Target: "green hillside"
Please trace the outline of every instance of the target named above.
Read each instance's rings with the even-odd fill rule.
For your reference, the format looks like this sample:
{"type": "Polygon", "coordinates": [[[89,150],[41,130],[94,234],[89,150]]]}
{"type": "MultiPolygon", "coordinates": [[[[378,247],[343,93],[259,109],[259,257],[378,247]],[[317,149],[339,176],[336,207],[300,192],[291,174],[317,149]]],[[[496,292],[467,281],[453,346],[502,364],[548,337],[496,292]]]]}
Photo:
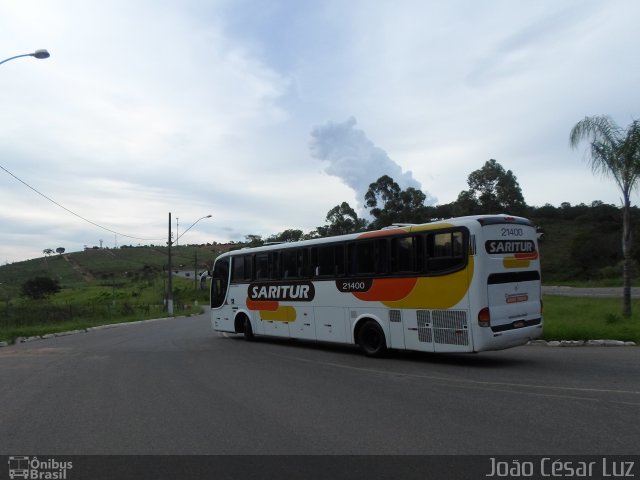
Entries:
{"type": "MultiPolygon", "coordinates": [[[[48,276],[58,280],[63,288],[70,288],[107,283],[111,286],[114,281],[119,284],[125,283],[133,279],[148,278],[166,272],[168,256],[166,247],[125,247],[117,249],[90,249],[85,251],[39,258],[0,266],[0,281],[4,288],[14,292],[24,281],[37,276],[48,276]]],[[[212,263],[217,254],[213,247],[191,246],[172,247],[172,265],[174,270],[193,270],[197,256],[198,271],[206,270],[212,263]]]]}
{"type": "MultiPolygon", "coordinates": [[[[594,286],[622,286],[622,221],[620,209],[614,206],[597,203],[593,206],[571,206],[567,204],[560,208],[550,207],[541,207],[531,211],[529,217],[540,229],[543,233],[540,245],[543,283],[549,285],[556,284],[594,286]]],[[[640,212],[635,206],[632,210],[632,223],[634,230],[635,245],[631,253],[636,265],[640,262],[640,212]]],[[[640,284],[635,278],[634,285],[640,284]]]]}
{"type": "MultiPolygon", "coordinates": [[[[167,267],[167,249],[159,247],[126,247],[117,249],[95,249],[46,257],[0,266],[0,340],[37,334],[45,324],[52,332],[87,327],[109,320],[116,322],[166,316],[164,304],[168,274],[167,267]],[[39,277],[51,278],[58,283],[61,291],[42,299],[26,298],[21,291],[22,284],[39,277]]],[[[197,262],[198,274],[209,269],[218,253],[215,246],[179,246],[172,249],[172,271],[189,271],[189,277],[173,275],[173,295],[176,315],[193,313],[201,310],[198,306],[208,302],[208,290],[201,288],[193,274],[197,262]]]]}

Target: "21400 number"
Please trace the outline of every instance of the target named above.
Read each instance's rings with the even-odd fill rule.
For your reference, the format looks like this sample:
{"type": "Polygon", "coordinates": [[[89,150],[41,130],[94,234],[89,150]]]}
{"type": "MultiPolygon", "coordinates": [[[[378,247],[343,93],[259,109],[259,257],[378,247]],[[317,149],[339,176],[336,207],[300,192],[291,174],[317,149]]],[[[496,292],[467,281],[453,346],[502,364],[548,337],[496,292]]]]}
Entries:
{"type": "Polygon", "coordinates": [[[505,227],[506,228],[501,228],[501,236],[504,237],[522,237],[524,236],[524,232],[522,228],[518,228],[512,227],[509,228],[505,227]]]}
{"type": "Polygon", "coordinates": [[[349,281],[336,281],[336,286],[340,292],[366,292],[371,288],[372,284],[372,279],[356,279],[349,281]]]}

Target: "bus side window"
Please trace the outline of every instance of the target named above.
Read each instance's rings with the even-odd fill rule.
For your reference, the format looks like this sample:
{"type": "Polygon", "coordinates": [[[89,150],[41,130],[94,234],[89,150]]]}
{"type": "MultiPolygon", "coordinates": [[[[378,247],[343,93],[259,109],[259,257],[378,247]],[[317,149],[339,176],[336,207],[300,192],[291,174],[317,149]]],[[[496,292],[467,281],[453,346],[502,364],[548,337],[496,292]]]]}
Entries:
{"type": "Polygon", "coordinates": [[[303,248],[298,250],[298,262],[297,260],[298,272],[299,272],[298,277],[303,278],[311,277],[309,267],[310,264],[309,259],[309,249],[303,248]]]}
{"type": "Polygon", "coordinates": [[[311,263],[313,276],[344,276],[345,260],[345,249],[344,244],[333,244],[311,248],[311,263]]]}
{"type": "Polygon", "coordinates": [[[376,269],[377,273],[384,274],[388,274],[390,269],[389,267],[390,261],[389,248],[389,244],[388,240],[384,239],[379,239],[376,243],[376,252],[377,264],[376,269]]]}
{"type": "Polygon", "coordinates": [[[254,255],[246,255],[245,258],[245,280],[249,281],[253,280],[254,268],[254,255]]]}
{"type": "Polygon", "coordinates": [[[301,275],[300,269],[298,268],[299,250],[297,249],[291,249],[287,250],[283,250],[281,256],[283,277],[284,279],[293,278],[299,278],[301,275]]]}
{"type": "Polygon", "coordinates": [[[334,259],[333,274],[337,276],[343,276],[345,272],[345,244],[336,244],[334,247],[334,259]]]}
{"type": "Polygon", "coordinates": [[[366,275],[370,275],[376,272],[379,261],[376,252],[376,242],[372,240],[368,240],[364,241],[357,241],[350,244],[348,249],[349,267],[349,274],[357,276],[366,275]]]}
{"type": "Polygon", "coordinates": [[[332,245],[327,246],[322,246],[317,248],[316,276],[324,276],[333,275],[334,265],[334,249],[332,245]]]}
{"type": "Polygon", "coordinates": [[[462,258],[464,255],[464,240],[462,232],[452,232],[452,256],[455,258],[462,258]]]}
{"type": "Polygon", "coordinates": [[[280,251],[269,252],[269,278],[273,280],[279,279],[281,275],[280,262],[280,251]]]}
{"type": "Polygon", "coordinates": [[[231,283],[235,283],[244,279],[244,260],[242,256],[234,256],[232,258],[231,283]]]}
{"type": "Polygon", "coordinates": [[[232,257],[232,267],[231,282],[235,283],[252,280],[253,272],[253,255],[243,255],[241,256],[236,256],[232,257]]]}
{"type": "Polygon", "coordinates": [[[255,257],[255,264],[256,274],[255,276],[256,280],[267,280],[269,277],[269,260],[268,253],[258,253],[255,257]]]}
{"type": "Polygon", "coordinates": [[[416,271],[416,250],[417,240],[414,236],[410,237],[396,238],[392,239],[392,273],[410,273],[416,271]]]}
{"type": "Polygon", "coordinates": [[[427,238],[427,268],[429,273],[435,273],[451,271],[464,266],[466,262],[464,246],[464,238],[463,233],[459,231],[454,232],[438,233],[429,234],[427,238]]]}
{"type": "Polygon", "coordinates": [[[309,248],[309,255],[308,272],[310,277],[316,277],[319,275],[318,252],[318,247],[309,248]]]}

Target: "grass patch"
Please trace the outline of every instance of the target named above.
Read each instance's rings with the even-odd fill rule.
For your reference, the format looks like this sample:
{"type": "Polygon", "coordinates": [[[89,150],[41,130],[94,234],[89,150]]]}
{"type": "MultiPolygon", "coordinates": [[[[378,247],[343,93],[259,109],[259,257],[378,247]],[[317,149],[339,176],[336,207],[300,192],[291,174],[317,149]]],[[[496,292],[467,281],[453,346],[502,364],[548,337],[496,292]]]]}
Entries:
{"type": "MultiPolygon", "coordinates": [[[[138,276],[125,275],[115,280],[87,282],[78,287],[65,287],[58,293],[44,300],[35,300],[19,297],[0,301],[0,341],[14,342],[17,337],[28,337],[74,330],[81,330],[96,326],[167,317],[164,304],[165,279],[157,276],[153,278],[142,278],[138,276]]],[[[208,290],[196,290],[193,280],[175,277],[173,289],[175,316],[188,316],[202,313],[202,309],[199,305],[207,305],[209,297],[208,290]]]]}
{"type": "Polygon", "coordinates": [[[640,300],[632,300],[632,317],[628,319],[622,316],[622,299],[584,298],[544,295],[544,340],[584,340],[607,339],[640,342],[640,300]]]}
{"type": "MultiPolygon", "coordinates": [[[[0,325],[0,341],[14,342],[17,337],[27,337],[38,336],[76,330],[84,330],[88,328],[93,327],[110,324],[117,324],[166,317],[166,312],[161,308],[157,308],[144,313],[139,313],[123,316],[115,316],[111,318],[106,317],[98,319],[80,319],[68,321],[45,323],[39,323],[27,325],[0,325]]],[[[176,316],[189,316],[199,314],[203,312],[202,307],[191,306],[177,313],[176,316]]]]}

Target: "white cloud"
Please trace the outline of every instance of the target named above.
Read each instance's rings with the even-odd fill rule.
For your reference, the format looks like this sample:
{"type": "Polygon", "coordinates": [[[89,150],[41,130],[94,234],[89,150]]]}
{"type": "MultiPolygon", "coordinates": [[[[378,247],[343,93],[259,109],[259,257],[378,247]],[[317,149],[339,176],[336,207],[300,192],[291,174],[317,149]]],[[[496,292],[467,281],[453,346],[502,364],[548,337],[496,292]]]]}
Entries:
{"type": "MultiPolygon", "coordinates": [[[[573,124],[586,115],[608,113],[623,125],[638,116],[640,67],[635,47],[640,41],[637,23],[640,5],[633,0],[610,2],[515,2],[503,0],[476,3],[405,0],[394,3],[370,0],[301,2],[291,0],[243,1],[136,1],[25,0],[4,4],[0,25],[0,59],[46,47],[53,55],[47,60],[20,58],[0,66],[0,159],[3,166],[70,209],[113,230],[146,238],[166,238],[168,211],[188,222],[210,213],[215,217],[199,224],[184,241],[237,240],[250,233],[268,235],[289,228],[312,229],[323,223],[327,211],[343,201],[362,203],[363,182],[347,176],[339,161],[327,172],[307,147],[312,128],[355,116],[361,129],[345,128],[393,171],[387,172],[400,182],[404,172],[442,203],[452,202],[466,185],[467,175],[493,157],[517,176],[528,204],[588,203],[596,199],[618,204],[616,186],[592,175],[579,152],[570,151],[566,137],[573,124]],[[346,185],[329,173],[344,173],[346,185]]],[[[0,262],[39,256],[43,248],[63,242],[69,251],[108,235],[37,196],[5,173],[0,171],[0,218],[5,232],[0,247],[0,262]]]]}

